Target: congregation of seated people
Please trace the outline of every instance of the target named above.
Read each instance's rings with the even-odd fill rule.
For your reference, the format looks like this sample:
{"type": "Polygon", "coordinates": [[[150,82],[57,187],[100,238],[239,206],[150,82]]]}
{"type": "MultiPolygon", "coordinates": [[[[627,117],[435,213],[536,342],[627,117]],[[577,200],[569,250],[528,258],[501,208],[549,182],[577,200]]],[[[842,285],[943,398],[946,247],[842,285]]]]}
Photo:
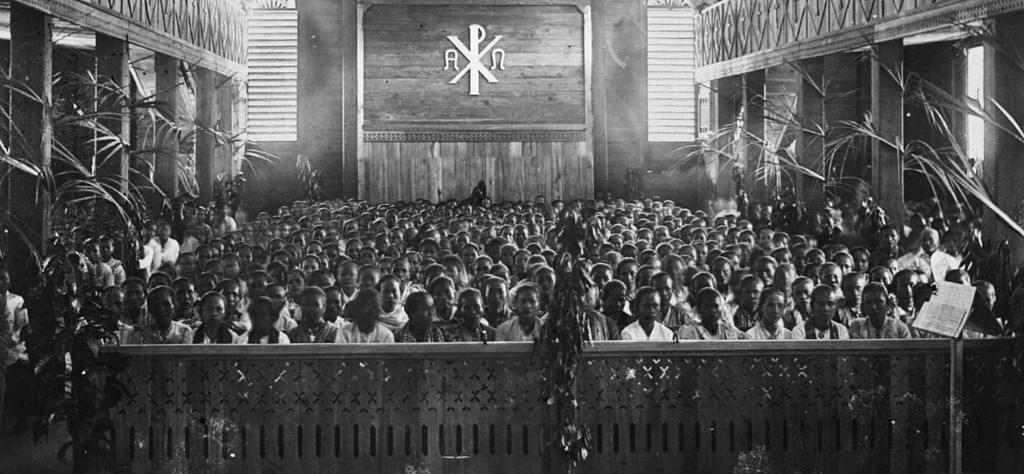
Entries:
{"type": "MultiPolygon", "coordinates": [[[[101,290],[103,307],[118,317],[118,332],[111,344],[216,344],[403,343],[533,341],[542,333],[556,284],[554,233],[556,218],[568,205],[600,218],[603,242],[583,263],[589,276],[582,281],[591,341],[882,339],[929,337],[911,327],[935,279],[974,285],[990,309],[996,294],[990,282],[970,280],[953,249],[943,249],[944,235],[933,226],[919,226],[911,232],[892,226],[883,227],[875,242],[852,248],[809,235],[789,234],[730,215],[712,216],[679,207],[668,201],[550,202],[539,197],[535,202],[484,204],[414,202],[373,206],[357,200],[295,205],[235,223],[228,210],[210,220],[202,208],[186,206],[183,223],[151,222],[144,229],[138,261],[122,262],[112,257],[123,242],[76,228],[70,237],[87,266],[87,284],[101,290]]],[[[0,267],[0,294],[5,295],[8,326],[15,340],[31,319],[21,298],[8,291],[11,275],[0,267]]]]}

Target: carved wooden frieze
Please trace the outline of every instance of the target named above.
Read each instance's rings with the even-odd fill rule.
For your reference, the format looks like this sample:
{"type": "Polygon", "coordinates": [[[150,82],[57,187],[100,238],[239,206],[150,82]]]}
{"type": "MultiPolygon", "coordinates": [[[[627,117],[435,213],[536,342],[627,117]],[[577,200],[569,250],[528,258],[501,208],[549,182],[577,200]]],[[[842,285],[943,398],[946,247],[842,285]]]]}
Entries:
{"type": "Polygon", "coordinates": [[[54,16],[114,37],[126,38],[131,42],[191,62],[195,62],[223,73],[236,73],[244,70],[246,45],[246,8],[243,0],[14,0],[49,13],[54,16]]]}
{"type": "Polygon", "coordinates": [[[701,10],[696,19],[696,42],[698,79],[707,80],[763,68],[789,61],[828,54],[863,46],[867,43],[899,38],[980,19],[1007,12],[1024,9],[1024,0],[723,0],[701,10]]]}
{"type": "Polygon", "coordinates": [[[513,130],[479,131],[451,130],[447,131],[363,131],[363,138],[364,142],[585,142],[587,138],[587,132],[583,130],[513,130]]]}
{"type": "Polygon", "coordinates": [[[240,63],[245,63],[245,46],[246,18],[245,9],[239,0],[78,0],[137,22],[152,29],[177,38],[227,59],[240,63]]]}

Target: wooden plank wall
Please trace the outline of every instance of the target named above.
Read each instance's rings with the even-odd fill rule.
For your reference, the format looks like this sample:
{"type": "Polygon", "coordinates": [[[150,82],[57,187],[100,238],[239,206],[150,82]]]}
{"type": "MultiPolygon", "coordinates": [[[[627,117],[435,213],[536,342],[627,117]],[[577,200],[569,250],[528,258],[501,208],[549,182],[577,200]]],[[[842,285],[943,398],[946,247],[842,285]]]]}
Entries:
{"type": "Polygon", "coordinates": [[[574,5],[497,6],[461,4],[453,0],[454,5],[374,4],[365,6],[362,23],[364,130],[406,130],[410,127],[436,127],[460,130],[482,126],[500,130],[511,124],[536,125],[585,125],[584,16],[574,5]],[[456,48],[446,37],[455,36],[470,48],[469,25],[482,25],[486,35],[480,49],[501,35],[491,52],[498,49],[506,51],[505,70],[493,69],[491,53],[486,55],[480,61],[499,82],[490,84],[481,76],[479,96],[469,96],[469,73],[454,85],[448,82],[468,65],[466,58],[458,54],[458,71],[445,68],[444,51],[456,48]]]}
{"type": "MultiPolygon", "coordinates": [[[[593,169],[590,179],[583,177],[575,188],[601,194],[609,192],[621,197],[630,187],[625,178],[627,169],[645,167],[647,128],[647,106],[646,3],[641,1],[601,0],[536,0],[529,2],[510,1],[505,4],[558,5],[588,5],[591,13],[591,40],[587,45],[592,59],[590,100],[582,106],[591,108],[591,125],[577,128],[589,132],[579,143],[587,142],[589,160],[580,161],[581,170],[593,169]]],[[[370,178],[362,179],[358,155],[362,131],[359,127],[359,96],[355,85],[361,75],[357,66],[357,1],[303,0],[296,3],[299,13],[298,151],[324,171],[328,195],[332,197],[358,197],[361,183],[366,183],[370,178]]],[[[507,68],[505,74],[514,75],[517,52],[506,44],[507,68]]],[[[441,0],[386,0],[390,4],[404,5],[427,4],[441,5],[441,0]]],[[[432,64],[443,73],[443,49],[440,45],[432,64]]],[[[295,173],[288,163],[274,171],[282,175],[295,173]]],[[[473,5],[495,7],[500,1],[476,1],[473,5]]],[[[481,87],[482,95],[494,91],[493,84],[484,83],[481,87]]],[[[465,42],[468,24],[462,24],[457,31],[465,42]]],[[[572,195],[563,190],[562,198],[588,197],[592,194],[572,195]]],[[[445,3],[466,5],[467,0],[452,0],[445,3]]],[[[371,187],[388,186],[375,178],[371,187]]],[[[533,194],[532,189],[508,195],[533,194]]],[[[515,147],[516,140],[498,148],[515,147]]],[[[408,148],[416,149],[424,146],[413,142],[408,148]]],[[[536,137],[517,141],[535,143],[536,137]]],[[[452,141],[468,147],[470,142],[452,141]]]]}
{"type": "MultiPolygon", "coordinates": [[[[360,23],[362,87],[362,132],[359,156],[359,197],[374,203],[427,199],[433,201],[468,198],[475,185],[483,179],[493,200],[529,200],[541,194],[549,199],[589,198],[595,194],[588,79],[589,8],[554,0],[531,5],[482,5],[452,0],[451,4],[406,2],[364,3],[360,23]],[[468,76],[455,84],[448,83],[458,72],[445,69],[445,51],[454,47],[446,37],[455,36],[468,45],[469,25],[481,24],[486,32],[484,46],[499,35],[503,37],[494,47],[506,50],[506,70],[493,69],[491,54],[480,60],[499,81],[492,84],[481,78],[479,96],[469,96],[468,76]]],[[[459,68],[467,67],[467,59],[459,54],[459,68]]]]}
{"type": "Polygon", "coordinates": [[[594,196],[593,162],[587,142],[546,142],[369,142],[364,144],[363,167],[360,171],[363,198],[372,202],[408,201],[423,198],[437,202],[453,199],[466,199],[479,180],[484,180],[492,200],[529,200],[539,195],[545,196],[550,200],[594,196]]]}

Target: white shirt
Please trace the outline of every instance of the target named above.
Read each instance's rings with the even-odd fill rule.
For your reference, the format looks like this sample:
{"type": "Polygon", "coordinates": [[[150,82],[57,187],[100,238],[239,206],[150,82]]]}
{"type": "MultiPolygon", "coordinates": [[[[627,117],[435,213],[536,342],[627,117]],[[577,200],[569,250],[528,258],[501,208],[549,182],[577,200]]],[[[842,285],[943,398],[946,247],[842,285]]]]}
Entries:
{"type": "Polygon", "coordinates": [[[395,342],[393,333],[382,324],[377,323],[373,331],[367,334],[360,331],[358,325],[354,323],[350,323],[342,326],[338,334],[338,343],[393,343],[395,342]]]}
{"type": "Polygon", "coordinates": [[[781,320],[776,323],[776,328],[774,332],[767,330],[759,320],[752,329],[749,329],[746,333],[748,339],[755,340],[787,340],[792,338],[792,332],[784,327],[781,320]]]}
{"type": "Polygon", "coordinates": [[[947,271],[959,268],[962,259],[950,255],[940,250],[936,250],[931,256],[927,255],[922,249],[916,252],[908,253],[900,257],[897,261],[897,265],[900,270],[907,269],[918,271],[919,270],[925,274],[927,279],[926,283],[943,280],[947,271]]]}
{"type": "MultiPolygon", "coordinates": [[[[238,338],[235,342],[235,344],[248,344],[249,338],[249,332],[246,332],[238,338]]],[[[290,344],[290,341],[287,335],[282,331],[278,336],[278,344],[290,344]]],[[[270,335],[259,338],[257,344],[269,344],[270,335]]]]}
{"type": "Polygon", "coordinates": [[[114,277],[114,285],[121,286],[126,278],[125,268],[121,261],[113,258],[106,262],[111,269],[112,273],[114,277]]]}
{"type": "Polygon", "coordinates": [[[405,326],[409,319],[402,304],[396,304],[395,308],[390,312],[383,312],[383,308],[378,320],[379,323],[388,329],[393,332],[398,330],[405,326]]]}
{"type": "MultiPolygon", "coordinates": [[[[0,337],[7,339],[6,344],[10,345],[10,350],[5,353],[0,350],[0,355],[6,356],[0,359],[0,368],[14,364],[18,360],[22,359],[27,360],[24,345],[19,343],[21,329],[28,324],[28,319],[27,310],[24,309],[24,301],[22,297],[8,292],[5,296],[6,311],[0,316],[7,320],[0,327],[4,331],[11,331],[7,334],[0,332],[0,337]]],[[[5,341],[0,341],[0,346],[4,345],[5,341]]]]}
{"type": "Polygon", "coordinates": [[[285,333],[297,327],[297,322],[287,314],[287,310],[283,308],[278,318],[274,324],[274,328],[283,333],[285,333]]]}
{"type": "Polygon", "coordinates": [[[174,239],[169,237],[166,243],[160,243],[159,237],[155,237],[153,241],[159,248],[160,262],[154,266],[158,268],[166,263],[171,265],[175,265],[180,252],[180,244],[174,239]]]}
{"type": "MultiPolygon", "coordinates": [[[[229,330],[232,340],[231,344],[238,344],[243,343],[242,337],[237,334],[233,331],[229,330]]],[[[215,342],[210,339],[206,331],[203,331],[203,339],[201,344],[212,344],[215,342]]]]}
{"type": "Polygon", "coordinates": [[[152,239],[143,246],[143,258],[139,260],[139,267],[147,273],[147,277],[151,273],[156,271],[161,260],[160,253],[160,245],[155,243],[152,239]]]}
{"type": "Polygon", "coordinates": [[[528,335],[525,334],[516,316],[499,325],[496,329],[496,341],[511,341],[515,342],[528,341],[534,341],[539,335],[545,320],[538,318],[534,325],[532,332],[528,335]]]}
{"type": "MultiPolygon", "coordinates": [[[[822,330],[812,326],[810,321],[805,322],[805,323],[798,325],[792,330],[791,339],[798,340],[806,339],[806,328],[810,328],[816,333],[816,339],[830,340],[830,329],[822,330]]],[[[838,339],[849,339],[849,332],[845,325],[833,322],[831,323],[837,327],[838,339]]]]}
{"type": "Polygon", "coordinates": [[[197,238],[191,235],[186,235],[183,239],[183,241],[180,246],[180,252],[193,252],[202,244],[197,238]]]}
{"type": "Polygon", "coordinates": [[[655,321],[651,334],[648,336],[638,321],[635,321],[624,328],[621,332],[621,339],[625,341],[663,341],[672,342],[674,339],[674,334],[672,330],[659,322],[655,321]]]}
{"type": "Polygon", "coordinates": [[[15,342],[19,340],[21,330],[29,323],[27,310],[24,307],[24,300],[21,296],[8,292],[5,296],[6,311],[3,315],[7,320],[12,333],[12,337],[15,342]]]}

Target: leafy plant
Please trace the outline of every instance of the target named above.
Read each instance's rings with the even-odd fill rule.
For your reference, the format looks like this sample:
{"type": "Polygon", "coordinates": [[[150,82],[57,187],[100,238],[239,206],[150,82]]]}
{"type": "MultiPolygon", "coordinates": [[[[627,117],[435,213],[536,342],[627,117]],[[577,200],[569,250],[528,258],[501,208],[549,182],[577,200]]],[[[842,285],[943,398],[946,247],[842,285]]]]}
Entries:
{"type": "Polygon", "coordinates": [[[547,362],[546,368],[550,392],[547,404],[554,406],[557,416],[558,424],[550,444],[565,456],[570,471],[574,471],[578,464],[586,459],[592,447],[592,439],[588,428],[577,423],[577,376],[584,345],[591,340],[585,298],[588,289],[584,284],[590,279],[580,260],[586,256],[587,250],[600,242],[599,224],[592,219],[587,221],[577,209],[567,209],[561,217],[555,230],[556,254],[553,264],[556,275],[556,285],[550,300],[548,320],[538,341],[547,362]]]}
{"type": "Polygon", "coordinates": [[[81,254],[67,251],[62,243],[52,247],[51,255],[44,261],[42,282],[26,300],[33,319],[33,328],[28,341],[30,359],[39,383],[43,417],[41,429],[45,432],[52,426],[64,423],[72,439],[60,447],[58,455],[63,460],[68,452],[72,453],[73,473],[91,472],[100,462],[113,469],[116,465],[112,442],[113,428],[110,410],[120,399],[126,389],[116,375],[124,369],[126,361],[116,354],[100,354],[99,346],[117,338],[118,322],[115,315],[101,308],[99,301],[99,289],[86,287],[81,254]]]}
{"type": "MultiPolygon", "coordinates": [[[[54,76],[51,100],[16,79],[0,74],[0,91],[39,105],[53,128],[51,143],[52,156],[50,166],[42,166],[37,157],[38,143],[28,143],[24,131],[12,126],[9,142],[0,142],[0,184],[8,185],[14,180],[31,183],[38,193],[0,200],[0,214],[13,218],[0,220],[1,235],[20,240],[29,255],[18,255],[31,261],[39,272],[19,274],[16,282],[32,288],[25,301],[33,319],[27,350],[42,388],[35,398],[42,407],[44,429],[63,421],[72,441],[61,449],[60,455],[72,454],[74,472],[85,472],[99,461],[111,463],[109,407],[118,400],[119,390],[116,374],[123,368],[123,360],[97,351],[100,343],[116,337],[117,319],[100,308],[97,289],[86,288],[81,273],[82,255],[74,253],[68,230],[78,227],[117,237],[122,244],[121,260],[127,263],[136,260],[141,243],[139,235],[144,222],[153,215],[173,212],[189,195],[168,196],[153,182],[152,171],[158,160],[178,159],[161,145],[178,141],[179,148],[187,151],[196,138],[206,133],[213,138],[219,156],[241,156],[242,167],[254,172],[259,163],[275,159],[270,154],[252,151],[243,137],[224,130],[217,124],[195,124],[184,128],[162,114],[163,105],[136,80],[132,87],[123,87],[89,74],[59,73],[54,76]],[[106,125],[120,120],[130,110],[136,141],[130,144],[106,125]],[[21,219],[19,210],[42,206],[41,218],[21,219]],[[131,163],[128,178],[119,175],[120,161],[126,152],[131,163]],[[96,91],[90,95],[80,94],[82,90],[96,91]],[[39,232],[49,226],[54,232],[39,232]]],[[[16,125],[10,108],[0,108],[0,119],[16,125]]],[[[190,171],[179,162],[174,179],[186,180],[190,171]]]]}
{"type": "Polygon", "coordinates": [[[314,168],[308,159],[303,155],[297,155],[296,165],[300,180],[304,184],[305,192],[306,202],[311,203],[319,202],[324,200],[322,178],[322,172],[319,168],[314,168]]]}
{"type": "Polygon", "coordinates": [[[227,174],[223,173],[218,175],[214,183],[214,200],[211,209],[220,209],[227,205],[233,209],[237,209],[241,206],[244,187],[246,180],[243,173],[239,173],[232,177],[227,174]]]}

